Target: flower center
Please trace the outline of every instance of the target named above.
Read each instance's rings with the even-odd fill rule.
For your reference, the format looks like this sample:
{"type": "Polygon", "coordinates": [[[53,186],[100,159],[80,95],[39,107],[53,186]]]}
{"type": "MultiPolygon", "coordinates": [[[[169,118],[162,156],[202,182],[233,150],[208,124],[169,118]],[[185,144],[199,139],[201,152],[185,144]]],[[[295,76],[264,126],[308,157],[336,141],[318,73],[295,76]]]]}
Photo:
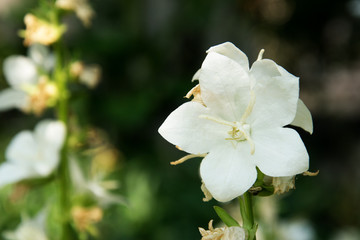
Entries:
{"type": "Polygon", "coordinates": [[[249,103],[246,109],[239,122],[230,122],[219,118],[206,115],[201,115],[198,117],[205,119],[213,121],[217,123],[231,127],[231,130],[226,133],[228,133],[230,137],[224,139],[226,140],[235,141],[235,144],[240,142],[243,141],[247,141],[250,145],[250,154],[254,154],[255,150],[255,146],[253,141],[251,137],[251,126],[245,122],[251,113],[254,105],[255,103],[255,95],[253,91],[250,91],[251,95],[249,103]]]}
{"type": "Polygon", "coordinates": [[[227,133],[230,135],[230,138],[226,138],[226,140],[233,140],[238,142],[247,140],[245,139],[247,138],[245,137],[250,135],[250,125],[248,124],[242,124],[238,122],[234,122],[235,126],[232,126],[232,130],[227,133]]]}
{"type": "Polygon", "coordinates": [[[225,138],[225,140],[235,141],[235,143],[238,143],[242,141],[246,141],[247,140],[249,142],[251,150],[251,154],[253,154],[255,151],[255,146],[253,141],[251,138],[251,128],[249,124],[238,122],[234,122],[234,126],[232,126],[232,130],[227,133],[231,136],[229,138],[225,138]]]}

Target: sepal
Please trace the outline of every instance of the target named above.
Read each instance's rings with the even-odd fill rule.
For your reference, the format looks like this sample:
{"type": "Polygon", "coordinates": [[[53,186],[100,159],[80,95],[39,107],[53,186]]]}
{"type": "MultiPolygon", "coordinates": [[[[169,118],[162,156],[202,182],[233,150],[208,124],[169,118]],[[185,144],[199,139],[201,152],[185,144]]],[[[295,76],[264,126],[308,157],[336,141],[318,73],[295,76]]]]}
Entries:
{"type": "Polygon", "coordinates": [[[214,209],[217,214],[221,220],[222,220],[225,225],[229,227],[234,226],[240,226],[238,222],[233,218],[222,208],[218,206],[214,206],[214,209]]]}

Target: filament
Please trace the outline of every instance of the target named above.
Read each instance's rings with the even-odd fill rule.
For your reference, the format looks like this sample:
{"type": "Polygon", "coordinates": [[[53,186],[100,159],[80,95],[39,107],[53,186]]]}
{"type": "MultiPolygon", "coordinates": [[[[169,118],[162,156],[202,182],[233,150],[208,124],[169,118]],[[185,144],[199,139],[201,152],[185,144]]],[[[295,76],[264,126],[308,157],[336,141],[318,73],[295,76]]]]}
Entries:
{"type": "Polygon", "coordinates": [[[253,109],[253,107],[255,103],[256,97],[254,91],[250,91],[250,100],[248,105],[240,121],[240,123],[244,123],[245,121],[251,113],[253,109]]]}
{"type": "Polygon", "coordinates": [[[198,157],[204,157],[208,154],[191,154],[187,155],[183,157],[176,161],[170,162],[171,165],[177,165],[182,163],[190,159],[198,157]]]}
{"type": "Polygon", "coordinates": [[[236,129],[236,125],[234,123],[227,121],[224,120],[219,118],[206,115],[200,115],[199,118],[210,120],[220,124],[232,127],[235,127],[236,129]]]}

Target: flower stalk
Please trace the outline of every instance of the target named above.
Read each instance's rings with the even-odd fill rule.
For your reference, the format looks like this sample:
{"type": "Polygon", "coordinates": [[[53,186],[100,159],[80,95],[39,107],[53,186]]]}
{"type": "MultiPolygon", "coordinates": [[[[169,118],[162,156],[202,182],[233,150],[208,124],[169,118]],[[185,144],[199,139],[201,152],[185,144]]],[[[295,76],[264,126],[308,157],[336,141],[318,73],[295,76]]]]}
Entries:
{"type": "Polygon", "coordinates": [[[253,212],[252,196],[249,192],[245,192],[242,196],[239,197],[240,210],[243,222],[243,227],[247,232],[247,240],[256,240],[256,236],[257,224],[255,224],[253,212]]]}
{"type": "MultiPolygon", "coordinates": [[[[69,183],[68,161],[67,157],[68,153],[67,143],[67,139],[66,137],[64,144],[61,154],[61,158],[58,171],[59,177],[59,207],[62,214],[61,225],[62,233],[60,238],[64,240],[69,239],[69,220],[70,216],[69,197],[69,193],[68,193],[70,184],[69,183]]],[[[66,71],[64,71],[63,54],[60,40],[54,45],[56,57],[56,67],[54,73],[54,77],[58,88],[59,94],[59,98],[57,107],[56,111],[58,119],[64,123],[67,128],[68,120],[68,101],[67,78],[66,71]]],[[[65,135],[68,136],[68,134],[65,135]]]]}

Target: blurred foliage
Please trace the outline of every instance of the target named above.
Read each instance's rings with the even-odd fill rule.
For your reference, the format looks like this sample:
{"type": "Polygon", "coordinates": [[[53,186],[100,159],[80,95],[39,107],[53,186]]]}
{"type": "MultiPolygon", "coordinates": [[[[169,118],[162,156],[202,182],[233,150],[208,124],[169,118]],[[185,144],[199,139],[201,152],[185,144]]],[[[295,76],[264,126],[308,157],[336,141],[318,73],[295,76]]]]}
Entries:
{"type": "MultiPolygon", "coordinates": [[[[310,170],[321,169],[318,177],[298,177],[295,190],[279,199],[280,217],[286,219],[302,216],[308,219],[314,227],[318,239],[328,239],[338,230],[348,227],[360,227],[360,189],[357,185],[360,180],[360,97],[360,39],[359,12],[354,11],[360,4],[358,0],[315,1],[305,0],[227,0],[223,1],[207,0],[160,0],[126,1],[94,0],[92,4],[97,14],[91,28],[87,29],[73,16],[68,16],[65,20],[70,26],[64,39],[75,55],[81,52],[86,63],[99,63],[102,67],[103,77],[97,89],[91,92],[84,89],[77,89],[71,111],[81,112],[80,123],[101,128],[109,135],[110,140],[120,151],[123,157],[117,176],[121,184],[119,191],[129,200],[129,206],[113,206],[108,209],[100,225],[101,239],[151,239],[162,240],[199,239],[198,226],[206,227],[210,219],[219,220],[212,207],[216,202],[203,203],[198,170],[200,161],[193,160],[174,168],[168,163],[184,155],[159,136],[157,129],[169,113],[186,100],[182,98],[193,85],[191,81],[192,75],[199,69],[209,47],[230,40],[249,56],[250,63],[254,61],[260,48],[265,48],[265,58],[271,58],[301,79],[301,96],[313,114],[315,130],[312,136],[300,131],[310,156],[310,170]]],[[[17,37],[17,31],[23,28],[22,18],[37,2],[33,0],[17,1],[10,5],[0,2],[0,65],[6,56],[26,53],[21,39],[17,37]]],[[[14,228],[19,220],[19,210],[24,203],[30,209],[39,209],[39,203],[45,204],[46,188],[30,193],[14,205],[9,204],[10,199],[5,198],[14,190],[8,187],[0,191],[0,213],[0,231],[14,228]]],[[[24,128],[32,129],[37,119],[13,110],[1,114],[0,137],[0,149],[4,150],[13,135],[24,128]]],[[[0,87],[5,89],[6,83],[1,73],[0,87]]]]}

